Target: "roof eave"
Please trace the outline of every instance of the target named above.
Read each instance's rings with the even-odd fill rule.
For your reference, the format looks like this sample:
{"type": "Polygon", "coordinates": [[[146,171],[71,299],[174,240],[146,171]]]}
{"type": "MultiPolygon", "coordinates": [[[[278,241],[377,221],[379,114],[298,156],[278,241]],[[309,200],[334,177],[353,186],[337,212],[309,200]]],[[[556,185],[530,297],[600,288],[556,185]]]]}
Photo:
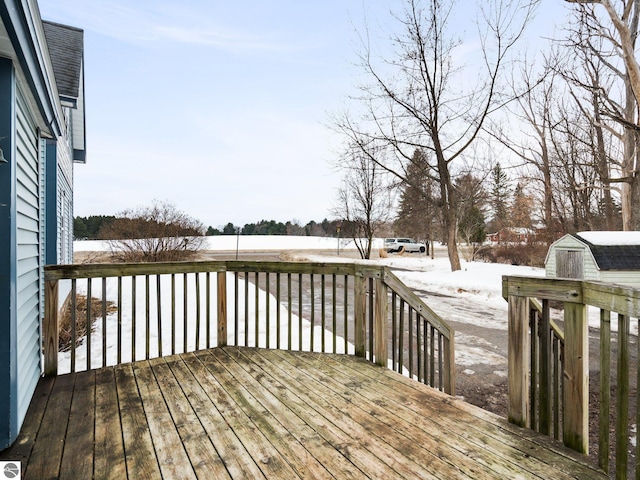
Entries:
{"type": "Polygon", "coordinates": [[[44,39],[44,35],[38,8],[34,0],[4,0],[0,5],[0,17],[5,27],[14,49],[15,54],[24,76],[34,94],[35,99],[43,124],[39,125],[41,129],[56,136],[61,136],[63,129],[62,112],[52,67],[44,39]]]}

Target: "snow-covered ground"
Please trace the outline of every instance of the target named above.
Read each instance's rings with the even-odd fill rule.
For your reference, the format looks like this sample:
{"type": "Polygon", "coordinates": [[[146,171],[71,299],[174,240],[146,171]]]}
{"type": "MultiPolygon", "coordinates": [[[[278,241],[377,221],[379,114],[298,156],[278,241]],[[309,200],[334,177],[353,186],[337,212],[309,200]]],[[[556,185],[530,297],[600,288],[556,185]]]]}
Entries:
{"type": "MultiPolygon", "coordinates": [[[[502,276],[507,275],[544,276],[544,269],[477,262],[462,262],[462,270],[451,273],[445,247],[437,247],[435,260],[420,254],[397,255],[366,261],[388,266],[431,307],[445,320],[481,329],[507,332],[507,303],[502,297],[502,276]]],[[[217,236],[206,238],[207,250],[220,251],[294,251],[298,259],[326,262],[363,261],[355,259],[353,242],[343,239],[339,241],[342,254],[338,256],[338,238],[276,236],[217,236]]],[[[502,376],[506,374],[506,354],[484,337],[466,332],[456,334],[456,364],[467,367],[467,373],[473,374],[472,365],[489,364],[495,366],[495,374],[502,376]]],[[[107,318],[108,339],[107,354],[109,363],[115,363],[115,339],[118,321],[112,315],[107,318]]],[[[74,244],[75,251],[100,251],[106,249],[105,243],[96,241],[81,241],[74,244]]],[[[100,341],[102,322],[98,320],[92,343],[92,357],[101,359],[102,349],[100,341]]],[[[138,284],[137,321],[144,319],[145,305],[143,285],[138,284]]],[[[130,346],[133,333],[125,327],[123,331],[124,359],[130,359],[130,346]]],[[[123,298],[123,325],[131,325],[131,298],[123,298]]],[[[150,325],[151,351],[157,351],[158,326],[150,325]]],[[[179,308],[175,342],[181,346],[183,317],[179,308]]],[[[589,321],[591,327],[599,328],[599,311],[590,308],[589,321]]],[[[115,280],[110,281],[107,287],[107,299],[116,301],[115,280]]],[[[298,335],[308,338],[310,324],[303,320],[303,330],[295,333],[297,342],[298,335]]],[[[86,348],[82,347],[77,352],[78,365],[83,365],[86,360],[86,348]]],[[[136,335],[136,351],[143,352],[145,347],[143,335],[136,335]]],[[[170,335],[163,331],[163,352],[170,351],[170,335]]],[[[69,365],[69,353],[61,353],[61,369],[69,365]]],[[[168,292],[170,277],[162,278],[162,290],[168,292]]],[[[271,318],[276,316],[275,298],[270,302],[271,318]]],[[[188,312],[195,311],[195,299],[191,298],[187,307],[188,312]]],[[[156,302],[152,297],[150,304],[153,319],[156,302]]],[[[194,348],[195,336],[189,339],[189,349],[194,348]]],[[[170,312],[171,304],[162,306],[162,312],[170,312]]],[[[616,315],[612,319],[612,329],[617,330],[616,315]]],[[[637,335],[637,322],[633,322],[632,333],[637,335]]],[[[188,313],[188,322],[194,321],[195,314],[188,313]]],[[[375,249],[382,245],[382,239],[377,239],[375,249]]],[[[315,336],[316,343],[320,338],[319,331],[315,336]]],[[[275,340],[275,331],[271,331],[270,336],[275,340]]],[[[190,325],[189,330],[194,332],[195,326],[190,325]]],[[[251,296],[254,286],[249,284],[251,296]]],[[[188,291],[196,291],[191,284],[188,291]]],[[[166,302],[170,302],[170,296],[166,295],[166,302]]],[[[230,339],[234,332],[229,330],[230,339]]],[[[249,314],[253,319],[254,311],[249,314]]]]}

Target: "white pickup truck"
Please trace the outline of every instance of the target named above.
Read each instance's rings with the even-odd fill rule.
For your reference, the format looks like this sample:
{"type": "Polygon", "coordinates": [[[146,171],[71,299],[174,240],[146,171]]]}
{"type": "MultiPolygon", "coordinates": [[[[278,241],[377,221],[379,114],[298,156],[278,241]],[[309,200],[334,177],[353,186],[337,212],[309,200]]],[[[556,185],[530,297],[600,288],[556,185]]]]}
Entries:
{"type": "Polygon", "coordinates": [[[400,252],[400,251],[411,252],[418,252],[422,253],[426,252],[426,248],[425,244],[417,242],[410,238],[385,238],[384,245],[385,250],[389,253],[400,252]]]}

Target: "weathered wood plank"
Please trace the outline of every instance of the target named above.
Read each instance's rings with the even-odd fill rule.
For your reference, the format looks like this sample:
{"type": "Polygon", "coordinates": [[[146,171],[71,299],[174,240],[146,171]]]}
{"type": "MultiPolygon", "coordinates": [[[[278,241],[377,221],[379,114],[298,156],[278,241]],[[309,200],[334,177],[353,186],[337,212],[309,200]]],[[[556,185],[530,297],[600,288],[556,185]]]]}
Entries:
{"type": "Polygon", "coordinates": [[[528,299],[524,297],[509,296],[508,302],[508,417],[510,422],[522,427],[528,427],[530,422],[529,398],[529,384],[528,379],[529,373],[528,324],[529,318],[528,299]]]}
{"type": "Polygon", "coordinates": [[[327,377],[317,376],[324,383],[334,381],[337,387],[345,382],[358,386],[353,390],[360,398],[350,398],[353,403],[373,402],[375,406],[384,408],[389,419],[398,429],[404,425],[403,434],[419,442],[424,442],[423,435],[433,436],[439,444],[447,444],[458,455],[456,465],[464,465],[472,454],[475,462],[484,467],[484,472],[479,468],[474,475],[488,475],[487,478],[514,478],[523,469],[530,475],[548,477],[553,472],[553,478],[575,478],[568,467],[566,472],[540,461],[545,458],[545,450],[525,442],[514,441],[514,436],[500,429],[486,429],[483,420],[457,410],[455,404],[463,402],[443,395],[433,396],[418,385],[406,392],[403,387],[402,403],[393,403],[402,383],[390,382],[386,372],[351,362],[345,362],[339,357],[317,359],[305,353],[288,360],[298,366],[302,360],[308,362],[311,367],[319,370],[327,377]],[[476,455],[477,451],[482,451],[483,455],[476,455]]]}
{"type": "Polygon", "coordinates": [[[0,460],[18,460],[22,462],[24,471],[34,446],[35,439],[39,432],[49,398],[57,377],[45,377],[40,379],[37,386],[30,404],[19,436],[12,446],[0,452],[0,460]]]}
{"type": "MultiPolygon", "coordinates": [[[[433,416],[427,423],[424,417],[416,417],[416,411],[407,409],[403,403],[397,402],[397,390],[381,388],[376,379],[377,370],[370,370],[371,376],[356,374],[343,366],[336,368],[324,363],[326,359],[308,355],[297,356],[293,358],[284,357],[275,352],[260,352],[261,356],[274,365],[270,368],[266,363],[263,370],[272,372],[279,363],[285,363],[300,371],[305,372],[326,388],[318,393],[334,399],[341,404],[345,402],[364,412],[364,416],[369,416],[376,425],[371,431],[369,445],[375,444],[384,449],[395,448],[421,465],[429,465],[431,474],[445,478],[454,478],[460,476],[491,479],[497,477],[508,478],[514,473],[509,460],[501,459],[499,456],[487,453],[480,457],[473,453],[479,449],[485,450],[487,446],[481,437],[476,444],[453,438],[461,426],[455,426],[455,420],[447,427],[440,429],[434,428],[433,416]],[[419,447],[407,450],[403,443],[405,439],[419,447]],[[454,448],[442,449],[443,444],[451,444],[454,448]],[[474,462],[469,461],[469,455],[474,455],[474,462]],[[351,390],[345,390],[344,385],[352,386],[351,390]],[[437,461],[431,457],[436,451],[437,461]]],[[[251,355],[251,362],[258,362],[256,355],[251,355]]],[[[348,414],[354,417],[353,410],[349,410],[348,414]]]]}
{"type": "Polygon", "coordinates": [[[193,478],[194,472],[188,457],[162,395],[162,391],[152,372],[150,362],[138,362],[133,365],[133,370],[138,388],[139,395],[142,402],[150,435],[152,440],[155,453],[163,478],[180,479],[186,479],[193,478]]]}
{"type": "MultiPolygon", "coordinates": [[[[233,408],[235,412],[242,413],[246,420],[242,426],[238,425],[232,427],[263,472],[269,479],[272,475],[277,478],[295,478],[300,476],[297,469],[302,467],[299,463],[299,458],[285,455],[282,451],[282,444],[283,438],[273,430],[273,425],[266,420],[270,413],[256,402],[250,394],[243,388],[241,383],[232,377],[217,360],[209,351],[195,354],[214,378],[223,385],[229,402],[233,402],[233,408]],[[244,434],[253,429],[253,436],[244,434]]],[[[290,442],[291,438],[284,437],[290,442]]],[[[304,467],[300,471],[305,471],[304,467]]]]}
{"type": "MultiPolygon", "coordinates": [[[[179,478],[185,464],[184,477],[192,478],[464,478],[477,480],[500,478],[537,478],[572,479],[607,478],[586,458],[545,436],[510,424],[506,420],[355,356],[292,352],[236,347],[223,348],[162,358],[55,378],[42,380],[32,406],[40,406],[34,419],[25,421],[25,440],[19,439],[14,452],[24,452],[25,479],[57,478],[71,472],[82,478],[179,478]],[[93,456],[93,475],[87,463],[68,464],[83,455],[93,456]],[[91,415],[95,415],[95,447],[91,446],[91,415]],[[95,395],[91,385],[95,375],[95,395]]],[[[9,448],[0,458],[14,459],[9,448]]]]}
{"type": "Polygon", "coordinates": [[[376,364],[387,367],[388,359],[388,297],[388,287],[384,284],[382,280],[376,280],[375,285],[375,291],[376,297],[374,315],[375,322],[374,327],[374,356],[376,364]]]}
{"type": "Polygon", "coordinates": [[[45,269],[45,281],[53,281],[68,278],[92,278],[140,275],[150,275],[187,273],[220,272],[226,271],[233,272],[255,272],[321,274],[347,274],[354,275],[356,271],[361,271],[364,275],[380,278],[383,267],[358,265],[353,263],[285,262],[205,261],[191,261],[187,262],[122,263],[118,264],[80,264],[48,265],[45,269]]]}
{"type": "Polygon", "coordinates": [[[219,388],[214,379],[210,378],[204,366],[193,354],[188,354],[168,363],[178,382],[182,385],[187,386],[188,392],[186,398],[212,443],[213,443],[217,454],[225,466],[229,476],[235,479],[244,479],[265,478],[260,469],[249,454],[240,440],[234,433],[233,427],[235,420],[232,416],[228,423],[219,409],[218,404],[213,402],[209,395],[214,395],[213,388],[219,388]]]}
{"type": "MultiPolygon", "coordinates": [[[[290,373],[286,370],[284,374],[285,380],[275,378],[268,382],[269,376],[264,374],[260,379],[261,383],[273,386],[272,391],[284,392],[288,394],[279,396],[280,400],[292,411],[320,435],[358,469],[351,472],[357,474],[357,470],[362,471],[368,478],[404,478],[397,470],[398,464],[404,462],[392,454],[382,452],[382,459],[378,451],[372,452],[369,448],[369,438],[362,438],[362,434],[355,427],[356,423],[348,419],[348,411],[341,407],[337,410],[329,404],[326,408],[317,408],[307,397],[313,393],[303,385],[297,387],[297,381],[292,381],[290,373]],[[333,421],[336,416],[341,417],[350,426],[338,425],[333,421]]],[[[281,366],[286,369],[291,368],[286,365],[281,366]]],[[[433,478],[425,474],[424,478],[433,478]]],[[[405,473],[410,469],[405,469],[405,473]]]]}
{"type": "Polygon", "coordinates": [[[552,366],[551,357],[552,353],[551,340],[550,310],[548,300],[543,300],[542,310],[540,318],[540,360],[539,364],[540,374],[540,404],[539,431],[547,435],[551,435],[552,419],[552,400],[553,396],[552,383],[552,366]]]}
{"type": "MultiPolygon", "coordinates": [[[[547,436],[535,432],[529,429],[519,427],[492,413],[484,410],[435,390],[425,395],[424,386],[419,383],[386,369],[380,369],[381,378],[380,382],[392,389],[397,389],[402,391],[404,401],[414,400],[416,406],[432,404],[441,415],[455,419],[460,419],[461,415],[465,416],[467,423],[458,422],[462,425],[470,427],[476,426],[478,430],[494,436],[500,439],[502,443],[508,444],[519,439],[526,440],[525,446],[521,450],[525,455],[533,457],[573,475],[577,478],[607,478],[607,476],[593,465],[588,457],[566,448],[560,443],[547,436]],[[405,390],[406,386],[415,393],[405,390]],[[450,412],[448,407],[454,407],[450,412]]],[[[342,358],[336,356],[336,361],[345,362],[342,358]]],[[[365,368],[362,373],[367,374],[370,370],[365,368]]],[[[353,369],[360,370],[354,363],[353,369]]],[[[303,357],[307,354],[299,354],[303,357]]]]}
{"type": "MultiPolygon", "coordinates": [[[[342,393],[349,402],[361,405],[373,414],[378,419],[383,419],[408,438],[427,448],[438,451],[439,457],[443,459],[449,458],[453,465],[470,477],[477,478],[514,478],[518,473],[545,476],[549,469],[529,457],[529,451],[521,452],[514,448],[500,436],[496,438],[482,430],[475,431],[474,423],[478,424],[477,419],[469,418],[460,412],[449,417],[446,413],[455,412],[453,407],[443,402],[424,401],[424,397],[429,397],[429,392],[417,391],[409,397],[402,395],[402,402],[395,402],[398,390],[393,385],[387,385],[386,377],[380,375],[381,371],[365,366],[354,365],[351,369],[348,363],[342,364],[341,359],[316,359],[308,355],[304,354],[291,360],[298,368],[302,360],[308,362],[313,371],[320,370],[315,376],[324,384],[334,382],[337,389],[343,381],[355,386],[352,394],[342,393]],[[448,445],[446,452],[442,453],[438,446],[448,445]],[[469,457],[473,457],[473,461],[469,462],[469,457]]],[[[555,478],[574,478],[555,471],[555,478]]],[[[443,470],[444,477],[454,474],[443,470]]]]}
{"type": "Polygon", "coordinates": [[[609,472],[610,431],[611,380],[611,313],[606,310],[600,310],[600,394],[599,417],[599,442],[598,453],[599,465],[605,472],[609,472]]]}
{"type": "Polygon", "coordinates": [[[126,469],[122,431],[118,402],[114,368],[96,370],[95,426],[94,467],[94,478],[118,480],[126,478],[126,469]]]}
{"type": "Polygon", "coordinates": [[[65,440],[65,434],[68,422],[75,379],[74,375],[57,376],[52,389],[50,398],[47,404],[39,431],[35,439],[34,448],[28,463],[25,473],[29,478],[39,479],[58,478],[65,440]]]}
{"type": "MultiPolygon", "coordinates": [[[[331,382],[329,378],[317,379],[315,375],[306,371],[298,361],[291,364],[278,361],[271,364],[282,370],[290,377],[284,381],[288,388],[302,398],[308,407],[319,413],[335,426],[332,432],[338,429],[350,435],[354,444],[354,448],[360,450],[368,450],[374,457],[380,459],[376,462],[381,466],[385,465],[393,470],[392,476],[402,478],[454,478],[464,476],[463,472],[450,461],[450,450],[442,450],[437,442],[423,438],[424,442],[416,442],[397,431],[395,427],[381,421],[377,411],[374,415],[369,411],[376,409],[369,404],[364,410],[357,402],[343,400],[342,395],[326,387],[331,382]]],[[[267,354],[269,359],[272,355],[279,355],[278,350],[267,354]]]]}
{"type": "Polygon", "coordinates": [[[45,281],[44,295],[45,297],[45,308],[43,322],[43,335],[44,375],[53,376],[57,375],[58,368],[59,324],[58,313],[59,315],[58,298],[58,280],[45,281]]]}
{"type": "Polygon", "coordinates": [[[237,438],[236,442],[243,446],[259,470],[257,476],[269,478],[295,478],[296,476],[293,471],[281,457],[278,451],[270,444],[268,440],[259,430],[252,421],[238,406],[222,384],[211,374],[200,355],[189,355],[187,359],[187,364],[194,375],[199,381],[208,396],[225,420],[233,433],[237,438]]]}
{"type": "Polygon", "coordinates": [[[364,278],[360,276],[356,276],[354,279],[354,339],[355,355],[359,357],[364,357],[366,354],[366,321],[365,317],[366,313],[366,288],[364,278]]]}
{"type": "MultiPolygon", "coordinates": [[[[276,412],[282,412],[287,410],[273,395],[269,395],[257,383],[255,379],[222,350],[209,351],[208,357],[200,356],[212,373],[226,385],[233,385],[237,388],[227,389],[236,402],[258,427],[261,431],[288,462],[301,478],[326,478],[331,476],[320,459],[316,458],[305,446],[308,440],[306,435],[313,435],[313,431],[307,431],[302,444],[297,437],[293,426],[301,427],[301,422],[293,415],[285,415],[281,422],[275,415],[276,412]],[[209,357],[215,358],[216,362],[210,362],[209,357]]],[[[256,372],[256,376],[265,375],[261,372],[256,372]]]]}
{"type": "MultiPolygon", "coordinates": [[[[616,433],[616,478],[624,478],[627,472],[628,459],[629,431],[629,415],[630,375],[629,371],[630,351],[629,345],[630,327],[630,318],[626,315],[618,314],[618,341],[617,374],[616,433]]],[[[640,472],[636,473],[640,476],[640,472]]]]}
{"type": "Polygon", "coordinates": [[[156,479],[161,477],[161,473],[156,456],[141,398],[140,398],[133,370],[133,364],[118,365],[115,370],[119,407],[121,417],[124,448],[128,479],[156,479]]]}
{"type": "Polygon", "coordinates": [[[588,453],[589,428],[588,430],[589,404],[588,374],[589,370],[588,357],[589,353],[588,340],[588,328],[586,306],[581,304],[566,303],[564,307],[565,336],[565,352],[563,392],[564,404],[563,427],[563,438],[565,445],[581,453],[588,453]]]}
{"type": "MultiPolygon", "coordinates": [[[[220,271],[217,275],[217,342],[218,346],[225,346],[227,343],[227,292],[226,273],[220,271]]],[[[237,325],[234,333],[237,335],[237,325]]],[[[236,289],[236,299],[238,293],[236,289]]]]}
{"type": "Polygon", "coordinates": [[[73,480],[83,478],[91,478],[94,470],[94,454],[93,449],[95,434],[94,428],[95,410],[95,370],[77,373],[69,415],[68,430],[73,432],[73,441],[66,441],[64,448],[59,478],[73,480]]]}
{"type": "Polygon", "coordinates": [[[170,364],[180,361],[177,357],[153,359],[149,362],[158,383],[159,389],[165,401],[180,438],[196,476],[200,478],[230,478],[225,466],[216,452],[214,444],[199,420],[197,415],[191,407],[180,383],[173,374],[170,364]]]}
{"type": "Polygon", "coordinates": [[[578,280],[564,280],[547,278],[533,277],[503,276],[503,296],[506,300],[509,296],[540,298],[556,301],[578,303],[583,303],[583,282],[578,280]]]}
{"type": "MultiPolygon", "coordinates": [[[[350,461],[336,450],[334,446],[325,440],[320,434],[288,407],[285,400],[290,399],[292,394],[287,390],[286,386],[271,377],[272,369],[268,372],[258,366],[260,365],[252,360],[258,357],[252,354],[249,360],[241,350],[230,348],[220,352],[218,356],[224,354],[235,362],[236,367],[231,367],[235,373],[244,379],[243,385],[251,387],[251,394],[255,396],[283,426],[290,431],[285,435],[294,437],[306,449],[302,453],[305,458],[313,458],[314,462],[319,461],[328,472],[316,469],[323,477],[330,472],[332,476],[343,479],[360,478],[365,478],[364,474],[350,461]],[[238,372],[238,368],[243,369],[245,373],[238,372]]],[[[231,365],[228,361],[224,365],[231,365]]]]}

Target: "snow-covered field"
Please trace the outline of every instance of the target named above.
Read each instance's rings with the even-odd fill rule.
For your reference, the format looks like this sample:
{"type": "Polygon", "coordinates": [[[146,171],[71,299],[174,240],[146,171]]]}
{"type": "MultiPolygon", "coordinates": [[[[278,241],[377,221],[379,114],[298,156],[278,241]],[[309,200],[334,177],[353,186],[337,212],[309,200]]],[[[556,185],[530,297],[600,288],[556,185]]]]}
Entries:
{"type": "MultiPolygon", "coordinates": [[[[451,273],[445,247],[437,247],[435,259],[416,254],[395,255],[366,262],[387,265],[430,306],[445,319],[482,329],[507,331],[507,303],[502,297],[502,275],[544,276],[544,269],[477,262],[463,262],[462,270],[451,273]]],[[[275,236],[207,236],[207,250],[218,251],[293,251],[298,259],[326,262],[363,261],[355,259],[353,243],[344,239],[340,240],[341,257],[337,255],[338,240],[334,238],[275,236]]],[[[490,364],[495,366],[495,374],[506,375],[506,358],[496,345],[477,335],[461,332],[456,337],[456,363],[466,367],[469,374],[473,374],[472,365],[490,364]]],[[[123,360],[129,360],[133,333],[130,328],[132,313],[132,298],[123,298],[123,360]]],[[[117,320],[113,314],[107,318],[108,341],[107,348],[107,364],[115,363],[117,330],[117,320]]],[[[97,320],[92,341],[92,357],[102,359],[101,330],[103,321],[97,320]]],[[[137,286],[136,316],[139,324],[145,315],[145,299],[143,286],[140,282],[137,286]]],[[[104,242],[82,240],[74,245],[76,251],[100,251],[105,249],[104,242]]],[[[178,307],[175,335],[177,345],[183,345],[183,311],[178,307]]],[[[158,349],[158,325],[152,323],[150,330],[152,356],[158,349]]],[[[161,328],[163,352],[171,351],[171,336],[161,328]]],[[[107,287],[107,300],[116,301],[115,280],[109,280],[107,287]]],[[[296,346],[298,335],[308,340],[310,323],[303,321],[303,330],[294,332],[296,346]]],[[[599,328],[599,312],[592,308],[589,313],[590,326],[599,328]]],[[[144,335],[135,334],[137,352],[145,352],[144,335]]],[[[77,363],[82,366],[86,361],[86,347],[77,349],[77,363]]],[[[60,354],[61,370],[69,367],[69,352],[60,354]]],[[[162,308],[163,313],[171,310],[170,296],[166,294],[162,308]]],[[[170,277],[162,278],[162,291],[170,291],[170,277]]],[[[156,301],[153,297],[150,302],[151,318],[155,318],[156,301]]],[[[187,312],[195,312],[195,300],[192,296],[187,307],[187,312]]],[[[271,318],[276,318],[276,308],[274,299],[270,302],[271,318]]],[[[188,349],[195,347],[195,336],[188,339],[188,349]]],[[[270,333],[274,345],[276,333],[274,324],[270,333]]],[[[632,333],[637,335],[637,322],[633,322],[632,333]]],[[[249,294],[252,299],[254,285],[249,284],[249,294]]],[[[189,313],[187,322],[193,322],[195,315],[189,313]]],[[[320,331],[314,335],[316,343],[320,341],[320,331]]],[[[189,291],[195,292],[195,285],[188,285],[189,291]]],[[[382,244],[382,239],[377,239],[375,248],[382,244]]],[[[615,315],[611,327],[617,329],[615,315]]],[[[189,331],[195,331],[195,325],[188,325],[189,331]]],[[[234,333],[231,328],[228,333],[231,339],[234,333]]],[[[215,331],[210,340],[215,343],[215,331]]],[[[248,314],[253,319],[255,310],[248,314]]],[[[259,305],[259,309],[265,310],[265,305],[259,305]]],[[[155,296],[155,284],[151,290],[155,296]]],[[[294,319],[294,325],[298,325],[298,319],[294,319]]],[[[201,326],[201,338],[205,335],[201,326]]],[[[215,306],[215,297],[210,300],[215,306]]],[[[266,312],[260,311],[260,318],[266,312]]]]}

